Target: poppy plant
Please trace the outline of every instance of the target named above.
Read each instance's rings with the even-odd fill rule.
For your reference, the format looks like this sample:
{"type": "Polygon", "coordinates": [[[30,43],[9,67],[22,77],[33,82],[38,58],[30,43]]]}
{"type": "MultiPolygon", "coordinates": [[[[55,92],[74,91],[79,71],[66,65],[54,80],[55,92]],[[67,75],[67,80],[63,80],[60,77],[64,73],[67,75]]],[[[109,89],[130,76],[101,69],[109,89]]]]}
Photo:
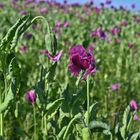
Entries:
{"type": "Polygon", "coordinates": [[[81,45],[77,45],[71,48],[70,49],[69,53],[70,57],[70,62],[68,66],[69,69],[74,76],[78,76],[78,75],[82,69],[83,70],[85,71],[81,79],[82,80],[86,78],[88,76],[86,75],[92,74],[96,72],[96,69],[94,61],[94,57],[92,53],[93,48],[91,47],[88,48],[88,51],[86,51],[84,47],[81,45]]]}

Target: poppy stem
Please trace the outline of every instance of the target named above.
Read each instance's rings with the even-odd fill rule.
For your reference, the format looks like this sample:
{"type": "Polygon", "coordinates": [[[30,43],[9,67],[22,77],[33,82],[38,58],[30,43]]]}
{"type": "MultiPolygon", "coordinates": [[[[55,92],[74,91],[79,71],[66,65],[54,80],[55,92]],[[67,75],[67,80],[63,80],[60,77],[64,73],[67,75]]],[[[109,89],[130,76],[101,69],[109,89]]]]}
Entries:
{"type": "Polygon", "coordinates": [[[34,103],[33,105],[33,110],[34,122],[34,140],[37,139],[36,136],[36,111],[34,103]]]}
{"type": "Polygon", "coordinates": [[[89,88],[89,76],[87,76],[87,125],[89,129],[89,125],[90,113],[90,104],[89,97],[90,99],[89,88]]]}

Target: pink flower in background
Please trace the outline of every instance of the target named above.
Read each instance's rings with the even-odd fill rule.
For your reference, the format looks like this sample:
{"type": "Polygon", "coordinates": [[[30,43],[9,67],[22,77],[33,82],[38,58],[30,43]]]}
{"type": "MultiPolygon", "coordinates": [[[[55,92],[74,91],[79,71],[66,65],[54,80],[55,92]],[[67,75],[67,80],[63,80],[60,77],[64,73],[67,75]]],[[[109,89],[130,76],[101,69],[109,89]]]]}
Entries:
{"type": "Polygon", "coordinates": [[[96,72],[96,68],[94,62],[94,57],[92,53],[92,49],[94,48],[90,47],[89,46],[87,53],[85,49],[82,45],[77,45],[75,46],[71,48],[70,48],[69,52],[70,58],[70,62],[68,66],[69,69],[74,76],[78,76],[78,74],[79,74],[81,70],[85,70],[85,71],[81,79],[82,80],[86,78],[88,76],[86,75],[92,74],[96,72]]]}
{"type": "Polygon", "coordinates": [[[134,43],[128,43],[128,47],[130,48],[134,47],[134,43]]]}
{"type": "Polygon", "coordinates": [[[41,53],[48,56],[49,59],[54,62],[58,61],[61,57],[63,52],[63,50],[62,50],[57,54],[53,56],[51,55],[47,49],[43,50],[42,49],[41,53]]]}
{"type": "Polygon", "coordinates": [[[27,46],[26,45],[22,45],[19,49],[19,51],[22,55],[23,54],[27,52],[27,46]]]}
{"type": "Polygon", "coordinates": [[[26,15],[27,13],[27,12],[23,10],[18,13],[21,15],[26,15]]]}
{"type": "Polygon", "coordinates": [[[41,8],[40,11],[41,14],[45,14],[47,12],[47,8],[45,7],[43,8],[41,8]]]}
{"type": "Polygon", "coordinates": [[[138,119],[138,115],[135,114],[133,117],[134,122],[135,121],[138,121],[139,117],[138,119]]]}
{"type": "Polygon", "coordinates": [[[118,83],[114,83],[113,85],[112,83],[111,89],[112,87],[112,91],[116,91],[120,89],[121,85],[118,83]]]}
{"type": "Polygon", "coordinates": [[[110,28],[110,30],[109,30],[112,35],[115,35],[119,33],[120,32],[119,28],[115,27],[116,28],[110,28]]]}
{"type": "Polygon", "coordinates": [[[27,92],[25,96],[26,101],[31,103],[35,103],[36,101],[36,95],[35,90],[31,90],[27,91],[27,92]]]}
{"type": "Polygon", "coordinates": [[[137,110],[138,108],[138,106],[135,100],[132,99],[129,104],[131,109],[133,110],[137,110]]]}
{"type": "Polygon", "coordinates": [[[69,22],[67,20],[66,22],[65,20],[64,25],[65,28],[70,26],[69,22]]]}

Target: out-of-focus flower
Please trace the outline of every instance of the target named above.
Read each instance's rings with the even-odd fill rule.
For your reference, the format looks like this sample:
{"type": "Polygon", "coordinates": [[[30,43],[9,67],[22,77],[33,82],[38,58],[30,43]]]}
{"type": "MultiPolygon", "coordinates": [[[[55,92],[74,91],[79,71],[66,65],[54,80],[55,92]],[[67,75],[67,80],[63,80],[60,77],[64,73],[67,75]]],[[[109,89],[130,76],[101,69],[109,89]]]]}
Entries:
{"type": "Polygon", "coordinates": [[[112,91],[116,91],[119,90],[121,85],[118,83],[114,83],[113,85],[112,83],[111,89],[112,87],[112,91]]]}
{"type": "Polygon", "coordinates": [[[107,38],[107,33],[103,31],[101,27],[97,28],[96,32],[98,37],[104,40],[108,39],[107,38]]]}
{"type": "Polygon", "coordinates": [[[135,100],[132,99],[129,104],[131,109],[133,110],[137,110],[138,108],[138,106],[135,100]]]}
{"type": "Polygon", "coordinates": [[[68,21],[65,21],[64,24],[65,29],[66,27],[70,27],[68,26],[70,25],[68,21]]]}
{"type": "Polygon", "coordinates": [[[130,48],[134,47],[134,43],[128,43],[128,47],[130,48]]]}
{"type": "Polygon", "coordinates": [[[114,35],[118,34],[120,30],[118,30],[120,29],[116,27],[114,28],[110,28],[110,30],[109,30],[112,35],[114,35]]]}
{"type": "Polygon", "coordinates": [[[105,3],[109,5],[110,4],[112,3],[112,0],[106,0],[106,2],[105,3]]]}
{"type": "Polygon", "coordinates": [[[22,55],[23,54],[27,52],[27,46],[26,45],[22,45],[19,49],[19,51],[22,55]]]}
{"type": "Polygon", "coordinates": [[[47,8],[45,7],[43,8],[41,8],[40,11],[41,14],[45,14],[47,12],[47,8]]]}
{"type": "Polygon", "coordinates": [[[133,4],[131,5],[132,9],[135,9],[136,5],[135,7],[135,4],[133,4]]]}
{"type": "Polygon", "coordinates": [[[140,118],[137,117],[139,116],[135,114],[133,117],[133,120],[136,121],[140,118]]]}
{"type": "Polygon", "coordinates": [[[3,3],[0,3],[0,8],[1,10],[4,6],[3,3]]]}
{"type": "Polygon", "coordinates": [[[87,53],[85,49],[82,45],[77,45],[71,48],[70,49],[69,53],[70,57],[70,62],[68,66],[69,69],[74,76],[78,76],[78,74],[79,74],[81,70],[85,70],[85,71],[81,79],[82,80],[86,78],[88,76],[86,75],[92,74],[96,72],[96,69],[94,61],[94,57],[92,53],[93,48],[91,47],[89,47],[87,53]]]}
{"type": "Polygon", "coordinates": [[[96,7],[95,6],[95,10],[96,14],[99,14],[101,10],[100,8],[96,7]]]}
{"type": "Polygon", "coordinates": [[[33,36],[31,33],[26,33],[25,36],[26,39],[30,40],[33,36]]]}
{"type": "Polygon", "coordinates": [[[20,15],[26,15],[27,13],[27,12],[22,10],[22,11],[19,12],[20,15]]]}
{"type": "Polygon", "coordinates": [[[36,95],[35,90],[31,90],[27,91],[27,92],[25,96],[26,101],[31,103],[35,103],[36,101],[36,95]]]}
{"type": "Polygon", "coordinates": [[[62,50],[57,54],[53,56],[51,55],[47,49],[43,50],[42,49],[41,53],[48,56],[49,59],[54,62],[58,61],[61,57],[63,52],[63,50],[62,50]]]}

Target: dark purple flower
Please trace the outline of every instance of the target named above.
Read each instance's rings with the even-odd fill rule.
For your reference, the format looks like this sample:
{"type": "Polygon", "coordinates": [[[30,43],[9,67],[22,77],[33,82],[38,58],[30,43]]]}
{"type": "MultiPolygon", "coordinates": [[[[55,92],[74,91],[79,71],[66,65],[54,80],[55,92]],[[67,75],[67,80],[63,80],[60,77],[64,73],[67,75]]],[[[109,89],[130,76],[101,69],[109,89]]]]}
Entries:
{"type": "Polygon", "coordinates": [[[31,33],[26,33],[25,36],[26,39],[30,40],[33,36],[31,33]]]}
{"type": "Polygon", "coordinates": [[[71,48],[70,49],[69,53],[70,57],[70,62],[68,66],[69,69],[74,76],[78,76],[78,74],[79,74],[81,70],[85,70],[85,71],[81,79],[82,80],[86,78],[88,76],[86,75],[92,74],[96,72],[96,68],[94,62],[94,58],[92,53],[92,49],[94,48],[90,47],[89,46],[87,53],[85,49],[82,45],[77,45],[71,48]]]}
{"type": "Polygon", "coordinates": [[[120,89],[120,84],[118,83],[114,83],[113,85],[112,83],[111,89],[112,87],[112,91],[116,91],[120,89]]]}
{"type": "Polygon", "coordinates": [[[133,117],[133,120],[136,121],[140,118],[137,117],[139,116],[135,114],[133,117]]]}
{"type": "Polygon", "coordinates": [[[36,95],[35,90],[31,90],[27,91],[27,92],[25,96],[26,101],[31,103],[35,103],[36,101],[36,95]]]}
{"type": "Polygon", "coordinates": [[[98,37],[104,40],[108,39],[107,38],[107,33],[103,31],[101,27],[97,28],[96,32],[98,37]]]}
{"type": "Polygon", "coordinates": [[[131,5],[132,9],[135,9],[135,4],[133,4],[131,5]]]}
{"type": "Polygon", "coordinates": [[[61,57],[63,52],[63,50],[62,50],[57,54],[54,56],[51,55],[47,49],[43,50],[42,49],[41,53],[48,56],[49,59],[54,62],[58,61],[61,57]]]}
{"type": "Polygon", "coordinates": [[[138,106],[135,100],[132,99],[129,104],[131,109],[133,110],[137,110],[138,108],[138,106]]]}
{"type": "Polygon", "coordinates": [[[112,3],[112,0],[106,0],[106,4],[108,4],[108,5],[112,3]]]}

